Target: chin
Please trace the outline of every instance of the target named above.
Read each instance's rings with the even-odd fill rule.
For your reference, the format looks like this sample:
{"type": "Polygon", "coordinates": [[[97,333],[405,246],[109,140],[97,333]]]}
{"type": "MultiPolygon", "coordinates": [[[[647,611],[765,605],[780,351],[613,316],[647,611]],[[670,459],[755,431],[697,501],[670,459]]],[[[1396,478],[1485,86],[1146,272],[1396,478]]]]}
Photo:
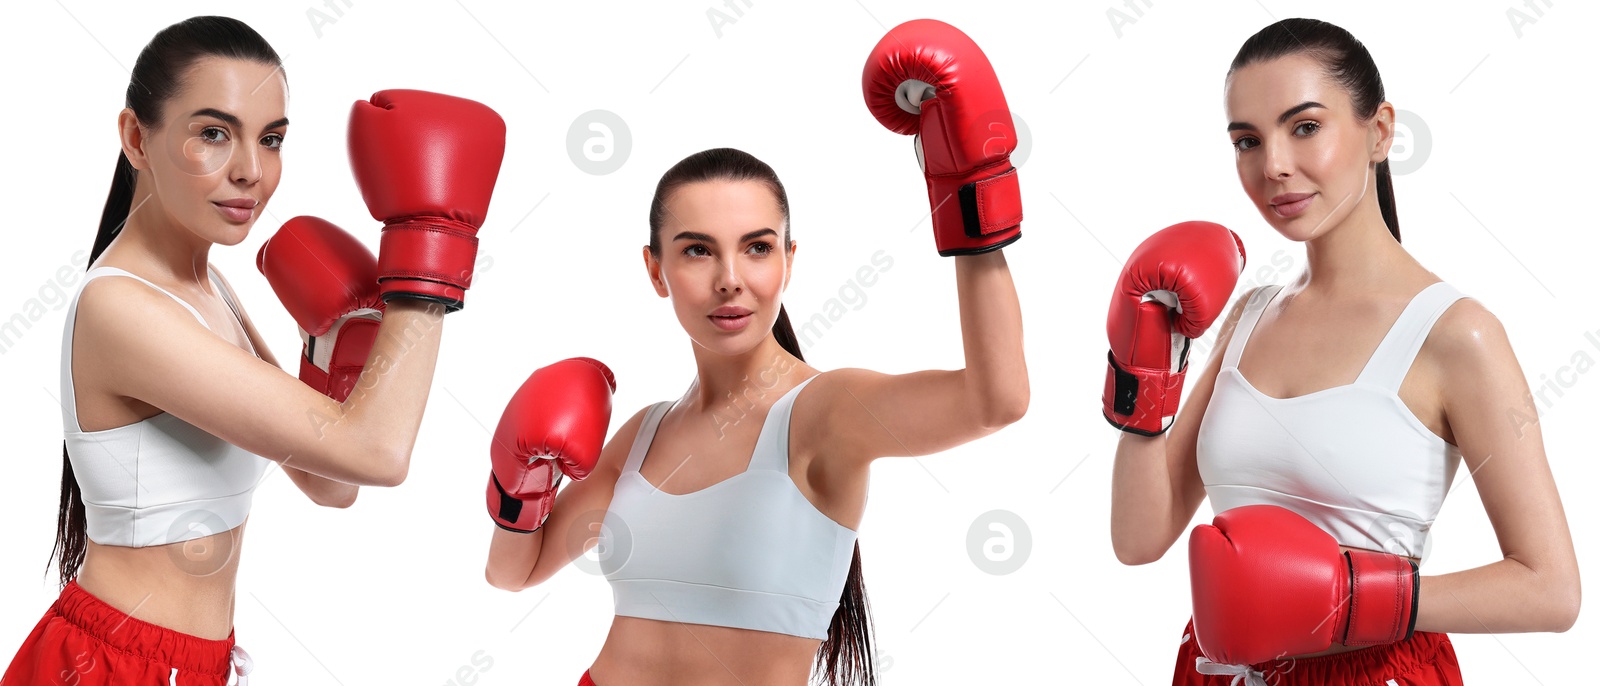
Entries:
{"type": "Polygon", "coordinates": [[[1308,218],[1299,218],[1290,220],[1274,217],[1275,221],[1270,222],[1275,231],[1288,240],[1299,243],[1303,243],[1309,241],[1317,235],[1316,227],[1318,223],[1308,218]]]}
{"type": "Polygon", "coordinates": [[[239,225],[224,223],[206,232],[205,237],[214,244],[231,247],[242,243],[249,235],[256,221],[253,219],[245,224],[239,225]]]}
{"type": "Polygon", "coordinates": [[[738,356],[749,352],[760,344],[762,338],[752,335],[750,328],[745,331],[731,337],[720,331],[713,332],[711,339],[716,345],[704,346],[720,355],[731,357],[738,356]]]}

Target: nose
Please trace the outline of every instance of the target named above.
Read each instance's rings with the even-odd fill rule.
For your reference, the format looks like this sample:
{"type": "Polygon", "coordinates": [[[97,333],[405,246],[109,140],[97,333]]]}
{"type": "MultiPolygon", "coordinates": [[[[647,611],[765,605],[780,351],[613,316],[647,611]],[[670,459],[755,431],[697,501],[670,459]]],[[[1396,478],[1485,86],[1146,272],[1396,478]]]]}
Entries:
{"type": "Polygon", "coordinates": [[[243,185],[251,185],[260,180],[262,176],[260,153],[256,145],[252,144],[239,145],[238,150],[231,157],[230,162],[229,177],[236,183],[243,185]]]}
{"type": "Polygon", "coordinates": [[[1263,141],[1262,145],[1265,149],[1263,173],[1270,180],[1282,180],[1292,176],[1294,169],[1294,161],[1288,145],[1268,144],[1263,141]]]}
{"type": "Polygon", "coordinates": [[[715,286],[720,293],[741,293],[743,289],[743,280],[738,268],[738,261],[719,257],[718,262],[718,268],[715,286]]]}

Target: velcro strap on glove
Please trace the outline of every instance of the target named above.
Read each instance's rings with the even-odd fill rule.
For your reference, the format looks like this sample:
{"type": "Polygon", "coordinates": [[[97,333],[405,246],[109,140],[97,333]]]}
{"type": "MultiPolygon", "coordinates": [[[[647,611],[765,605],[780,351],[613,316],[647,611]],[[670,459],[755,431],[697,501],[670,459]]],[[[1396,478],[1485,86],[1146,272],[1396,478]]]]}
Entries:
{"type": "Polygon", "coordinates": [[[1014,166],[1002,174],[960,186],[958,197],[962,211],[965,236],[971,238],[981,238],[994,233],[1018,226],[1022,220],[1022,206],[1018,178],[1014,166]]]}
{"type": "Polygon", "coordinates": [[[1104,414],[1108,422],[1124,431],[1147,436],[1159,435],[1170,427],[1169,419],[1176,416],[1188,364],[1178,371],[1121,366],[1113,354],[1108,352],[1109,363],[1103,395],[1104,414]]]}

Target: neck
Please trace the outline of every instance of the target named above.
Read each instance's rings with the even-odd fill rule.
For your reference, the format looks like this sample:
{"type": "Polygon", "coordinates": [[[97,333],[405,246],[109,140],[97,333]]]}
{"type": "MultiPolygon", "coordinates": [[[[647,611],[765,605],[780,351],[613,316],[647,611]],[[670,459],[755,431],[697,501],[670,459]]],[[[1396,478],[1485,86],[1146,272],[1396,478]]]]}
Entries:
{"type": "Polygon", "coordinates": [[[803,362],[789,354],[770,333],[760,345],[746,352],[731,356],[719,354],[692,343],[697,367],[697,376],[679,403],[697,413],[713,413],[729,422],[734,422],[754,409],[768,406],[797,383],[808,368],[803,362]]]}
{"type": "Polygon", "coordinates": [[[1306,267],[1298,281],[1302,291],[1352,293],[1370,290],[1400,273],[1409,256],[1393,237],[1383,220],[1373,194],[1368,193],[1345,221],[1306,242],[1306,267]]]}
{"type": "Polygon", "coordinates": [[[139,270],[142,277],[170,284],[191,285],[204,291],[209,283],[207,268],[209,252],[212,243],[198,236],[180,224],[167,213],[159,197],[150,190],[142,173],[136,185],[130,212],[120,232],[96,263],[104,263],[107,257],[115,255],[119,261],[139,270]]]}

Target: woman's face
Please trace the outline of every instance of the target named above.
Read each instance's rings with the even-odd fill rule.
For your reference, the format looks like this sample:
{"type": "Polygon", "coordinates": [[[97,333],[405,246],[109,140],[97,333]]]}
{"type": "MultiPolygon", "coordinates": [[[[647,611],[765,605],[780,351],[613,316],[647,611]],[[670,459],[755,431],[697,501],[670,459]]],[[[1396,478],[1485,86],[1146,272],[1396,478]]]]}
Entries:
{"type": "Polygon", "coordinates": [[[1326,77],[1321,65],[1309,55],[1297,54],[1251,64],[1235,71],[1227,81],[1225,99],[1229,134],[1235,149],[1237,170],[1244,190],[1268,223],[1290,240],[1306,241],[1341,223],[1364,201],[1376,203],[1368,189],[1375,189],[1375,165],[1386,159],[1392,138],[1393,107],[1385,102],[1371,119],[1363,121],[1355,114],[1349,92],[1326,77]]]}
{"type": "Polygon", "coordinates": [[[281,71],[274,66],[246,60],[210,57],[197,60],[185,74],[182,89],[165,103],[157,129],[141,127],[130,110],[124,110],[120,118],[124,151],[153,194],[148,204],[174,222],[213,244],[234,245],[242,241],[274,192],[282,175],[281,145],[287,129],[287,87],[281,71]]]}
{"type": "Polygon", "coordinates": [[[679,321],[694,342],[711,351],[728,355],[744,353],[762,343],[775,323],[792,264],[794,249],[785,252],[782,242],[785,229],[783,214],[773,193],[764,183],[753,181],[709,181],[682,186],[666,200],[666,217],[659,234],[662,252],[659,261],[645,248],[645,262],[658,295],[670,298],[679,321]]]}

